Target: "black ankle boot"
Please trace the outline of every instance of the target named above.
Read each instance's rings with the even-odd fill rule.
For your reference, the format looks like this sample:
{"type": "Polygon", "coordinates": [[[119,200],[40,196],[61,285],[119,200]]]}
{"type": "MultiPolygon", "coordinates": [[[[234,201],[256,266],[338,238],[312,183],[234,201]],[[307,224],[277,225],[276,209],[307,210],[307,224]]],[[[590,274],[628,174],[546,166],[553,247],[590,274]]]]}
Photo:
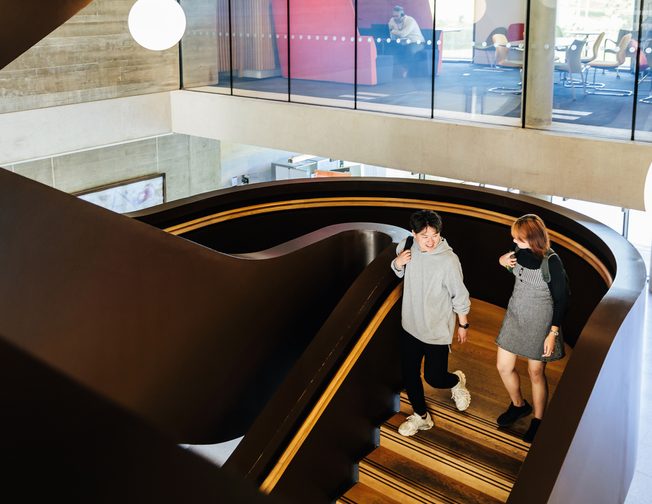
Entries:
{"type": "Polygon", "coordinates": [[[533,418],[527,431],[523,436],[523,441],[528,443],[532,443],[541,422],[541,419],[533,418]]]}
{"type": "Polygon", "coordinates": [[[532,412],[532,408],[526,400],[523,405],[518,407],[511,403],[507,410],[497,418],[497,424],[501,427],[509,427],[519,419],[528,415],[532,412]]]}

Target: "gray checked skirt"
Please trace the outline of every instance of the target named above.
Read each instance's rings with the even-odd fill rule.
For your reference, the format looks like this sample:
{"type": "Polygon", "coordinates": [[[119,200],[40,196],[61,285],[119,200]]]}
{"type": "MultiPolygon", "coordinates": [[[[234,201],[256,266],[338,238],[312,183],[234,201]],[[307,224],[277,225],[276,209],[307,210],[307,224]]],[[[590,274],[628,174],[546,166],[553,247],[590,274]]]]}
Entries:
{"type": "Polygon", "coordinates": [[[526,358],[546,362],[558,360],[564,357],[564,350],[562,334],[557,337],[552,355],[546,358],[542,357],[544,340],[550,332],[553,310],[553,301],[547,284],[543,279],[540,269],[532,270],[517,264],[512,271],[515,277],[515,284],[500,331],[496,340],[497,345],[507,351],[526,358]]]}

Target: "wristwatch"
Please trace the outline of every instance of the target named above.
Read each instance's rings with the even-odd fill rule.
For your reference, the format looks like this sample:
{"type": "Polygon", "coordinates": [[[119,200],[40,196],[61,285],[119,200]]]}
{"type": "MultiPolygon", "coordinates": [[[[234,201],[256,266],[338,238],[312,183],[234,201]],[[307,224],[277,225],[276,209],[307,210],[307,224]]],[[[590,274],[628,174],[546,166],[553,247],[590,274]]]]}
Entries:
{"type": "Polygon", "coordinates": [[[464,324],[460,324],[458,321],[458,326],[461,328],[467,329],[471,326],[470,325],[469,323],[464,324]]]}

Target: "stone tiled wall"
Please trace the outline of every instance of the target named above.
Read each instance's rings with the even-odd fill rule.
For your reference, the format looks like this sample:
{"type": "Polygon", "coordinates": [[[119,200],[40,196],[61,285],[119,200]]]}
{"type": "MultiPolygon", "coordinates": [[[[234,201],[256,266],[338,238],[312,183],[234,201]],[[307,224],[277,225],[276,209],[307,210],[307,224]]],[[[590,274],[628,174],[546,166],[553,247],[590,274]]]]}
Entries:
{"type": "Polygon", "coordinates": [[[0,113],[26,110],[178,89],[179,83],[178,50],[176,46],[166,51],[150,51],[139,46],[130,36],[127,24],[128,12],[136,0],[95,0],[67,22],[0,71],[0,113]]]}
{"type": "Polygon", "coordinates": [[[5,166],[9,170],[66,192],[77,192],[146,175],[161,173],[166,174],[166,202],[219,188],[220,184],[220,141],[175,134],[130,142],[118,145],[88,150],[5,166]]]}

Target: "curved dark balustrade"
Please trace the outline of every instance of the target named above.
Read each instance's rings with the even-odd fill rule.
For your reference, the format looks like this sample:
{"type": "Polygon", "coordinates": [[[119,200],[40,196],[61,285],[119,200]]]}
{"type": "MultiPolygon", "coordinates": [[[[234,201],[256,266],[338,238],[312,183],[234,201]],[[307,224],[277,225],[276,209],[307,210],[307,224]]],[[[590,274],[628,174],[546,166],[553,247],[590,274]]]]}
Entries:
{"type": "MultiPolygon", "coordinates": [[[[553,244],[562,257],[570,277],[573,292],[571,310],[564,323],[565,334],[574,351],[536,439],[511,494],[508,502],[573,502],[592,494],[618,503],[625,496],[633,471],[638,415],[641,334],[642,298],[646,274],[641,258],[632,246],[610,229],[583,216],[536,199],[488,190],[423,182],[356,179],[269,184],[243,189],[229,190],[180,202],[139,218],[216,249],[246,250],[255,245],[247,236],[226,242],[223,236],[234,236],[236,228],[269,230],[255,237],[272,246],[275,236],[280,242],[332,222],[371,221],[403,226],[414,208],[429,207],[439,210],[444,219],[444,234],[460,257],[469,289],[473,296],[505,307],[512,281],[497,266],[497,257],[510,246],[508,224],[520,214],[535,212],[542,216],[552,232],[553,244]],[[619,460],[621,471],[610,471],[611,460],[619,460]],[[598,435],[601,443],[590,442],[598,435]]],[[[378,360],[361,358],[361,371],[354,367],[344,384],[274,486],[262,487],[296,499],[331,499],[343,484],[341,468],[355,459],[355,449],[336,448],[327,440],[338,439],[337,445],[370,446],[371,411],[354,421],[351,433],[333,432],[339,418],[345,417],[370,382],[364,377],[375,376],[385,389],[385,399],[393,393],[391,383],[396,375],[389,371],[388,383],[373,365],[392,350],[391,337],[373,337],[370,349],[377,344],[386,351],[369,350],[378,360]],[[320,467],[318,479],[313,470],[309,475],[316,488],[306,489],[307,467],[320,467]]],[[[396,324],[395,314],[389,313],[386,324],[396,324]]],[[[318,365],[299,361],[298,366],[318,365]]],[[[282,386],[276,396],[285,394],[282,386]]],[[[254,478],[261,482],[254,468],[254,478]]],[[[304,404],[307,411],[314,405],[304,404]]]]}
{"type": "MultiPolygon", "coordinates": [[[[280,453],[287,453],[288,426],[314,417],[313,426],[274,483],[265,488],[281,495],[333,496],[342,489],[344,472],[373,442],[373,428],[395,396],[397,374],[391,366],[398,313],[391,306],[374,332],[365,349],[342,377],[338,365],[359,334],[359,328],[344,332],[342,341],[335,338],[338,317],[348,318],[373,282],[396,282],[381,264],[392,256],[391,233],[346,231],[320,240],[318,228],[351,221],[403,226],[414,208],[435,207],[444,216],[445,235],[462,259],[467,284],[474,297],[504,305],[512,285],[495,260],[510,245],[508,225],[519,214],[535,211],[547,221],[573,284],[572,312],[564,327],[575,350],[510,498],[510,502],[544,502],[551,496],[566,502],[577,487],[618,497],[627,488],[633,469],[632,443],[636,441],[638,372],[635,356],[640,355],[640,301],[645,276],[641,258],[620,236],[593,221],[535,199],[452,185],[383,180],[317,181],[267,185],[228,191],[166,206],[140,219],[169,226],[212,215],[209,227],[200,222],[171,229],[204,244],[244,253],[273,248],[306,233],[313,242],[289,253],[279,249],[268,251],[272,258],[259,261],[216,253],[5,171],[0,171],[0,272],[0,332],[4,346],[21,348],[36,365],[42,363],[181,442],[209,442],[230,437],[246,428],[270,395],[294,405],[288,416],[276,414],[275,435],[251,448],[265,455],[262,471],[250,464],[257,483],[280,453]],[[625,460],[624,471],[593,476],[585,470],[586,453],[595,461],[625,460]],[[331,388],[328,382],[335,370],[340,383],[319,415],[313,415],[315,398],[331,388]],[[241,414],[244,394],[261,389],[262,402],[249,408],[251,419],[241,414]],[[303,401],[296,402],[301,366],[314,378],[303,401]],[[317,461],[320,472],[314,486],[295,494],[306,479],[300,475],[317,461]],[[352,404],[356,416],[343,433],[334,432],[351,413],[352,404]],[[326,362],[324,352],[335,340],[338,355],[326,362]],[[603,443],[587,443],[587,436],[598,432],[603,443]],[[315,304],[325,291],[330,301],[315,304]],[[370,258],[379,256],[360,277],[370,258]],[[385,272],[370,282],[374,270],[385,272]],[[288,378],[275,394],[276,384],[288,378]]],[[[357,328],[364,326],[381,300],[382,288],[375,293],[357,316],[357,328]]]]}
{"type": "MultiPolygon", "coordinates": [[[[134,215],[140,220],[182,235],[186,238],[214,249],[229,253],[246,251],[269,247],[328,225],[345,222],[377,222],[406,228],[411,211],[430,204],[441,213],[444,221],[444,235],[458,254],[463,265],[466,282],[473,296],[504,307],[511,292],[511,285],[497,265],[497,257],[513,245],[506,224],[513,218],[536,209],[542,217],[563,240],[553,243],[571,276],[571,288],[582,286],[583,292],[592,292],[591,296],[573,296],[572,305],[564,324],[565,337],[572,346],[593,309],[607,289],[605,279],[581,256],[568,252],[569,241],[583,243],[591,240],[593,221],[587,221],[587,226],[577,225],[576,219],[583,221],[585,217],[570,211],[559,214],[556,207],[536,199],[511,195],[498,191],[485,190],[452,184],[417,183],[413,181],[378,179],[353,179],[349,180],[316,180],[308,184],[298,181],[281,184],[262,184],[243,189],[239,187],[216,192],[164,205],[155,211],[144,211],[134,215]],[[241,231],[245,228],[257,231],[248,234],[241,231]]],[[[605,275],[614,275],[615,262],[609,249],[597,243],[589,250],[605,268],[605,275]]]]}
{"type": "Polygon", "coordinates": [[[0,331],[9,341],[95,391],[129,409],[184,443],[214,443],[242,435],[288,370],[368,261],[392,241],[389,236],[377,232],[333,229],[314,233],[294,245],[295,250],[266,260],[251,260],[217,253],[5,171],[0,171],[1,235],[0,331]]]}
{"type": "MultiPolygon", "coordinates": [[[[380,307],[390,293],[399,283],[398,277],[386,266],[395,256],[395,242],[384,250],[355,281],[302,355],[277,392],[270,400],[225,465],[234,468],[251,480],[261,482],[269,472],[279,456],[279,446],[285,446],[306,416],[306,405],[313,405],[322,393],[324,384],[333,374],[346,358],[373,315],[380,307]]],[[[374,418],[381,418],[392,411],[393,401],[387,394],[380,394],[380,411],[374,418]]],[[[367,397],[371,394],[371,390],[366,390],[367,397]]],[[[376,363],[376,368],[383,369],[376,363]]]]}
{"type": "Polygon", "coordinates": [[[3,469],[3,491],[7,500],[22,502],[47,502],[55,499],[69,503],[135,503],[151,502],[176,504],[180,502],[279,503],[284,501],[261,495],[256,487],[184,449],[140,419],[39,361],[0,338],[0,422],[4,435],[0,459],[3,469]]]}

